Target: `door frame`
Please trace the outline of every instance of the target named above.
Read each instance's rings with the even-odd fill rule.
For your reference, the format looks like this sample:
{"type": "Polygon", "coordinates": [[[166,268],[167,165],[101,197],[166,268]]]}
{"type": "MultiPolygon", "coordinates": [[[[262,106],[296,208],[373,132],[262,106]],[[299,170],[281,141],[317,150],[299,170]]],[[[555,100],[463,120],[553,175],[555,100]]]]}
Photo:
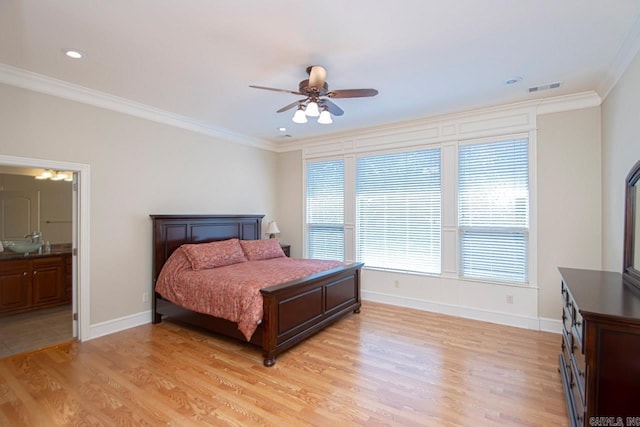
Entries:
{"type": "Polygon", "coordinates": [[[84,341],[90,339],[90,250],[90,166],[86,164],[63,162],[51,160],[0,155],[0,166],[6,166],[27,167],[34,168],[60,170],[74,172],[74,186],[78,186],[74,190],[75,194],[74,199],[75,203],[72,228],[73,228],[74,238],[72,244],[73,258],[73,312],[77,314],[77,321],[73,323],[74,332],[77,331],[77,340],[84,341]]]}

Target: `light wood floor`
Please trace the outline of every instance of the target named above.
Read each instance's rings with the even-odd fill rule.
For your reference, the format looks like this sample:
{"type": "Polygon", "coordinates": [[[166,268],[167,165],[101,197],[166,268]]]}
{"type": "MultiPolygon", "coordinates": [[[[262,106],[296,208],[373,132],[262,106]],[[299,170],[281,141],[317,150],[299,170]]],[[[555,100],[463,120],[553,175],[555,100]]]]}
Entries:
{"type": "Polygon", "coordinates": [[[326,426],[368,425],[477,426],[568,426],[557,362],[561,339],[559,335],[507,327],[374,303],[364,302],[361,314],[353,314],[278,357],[275,367],[263,367],[259,349],[173,324],[146,325],[82,343],[74,342],[0,360],[0,426],[114,425],[181,426],[221,425],[326,426]]]}

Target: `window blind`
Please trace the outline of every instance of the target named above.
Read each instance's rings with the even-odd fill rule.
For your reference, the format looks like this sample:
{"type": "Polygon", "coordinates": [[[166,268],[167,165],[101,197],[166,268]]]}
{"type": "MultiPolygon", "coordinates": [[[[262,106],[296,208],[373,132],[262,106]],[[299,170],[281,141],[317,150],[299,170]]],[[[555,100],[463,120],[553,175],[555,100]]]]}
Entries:
{"type": "Polygon", "coordinates": [[[510,141],[463,145],[459,146],[458,181],[458,203],[460,250],[460,275],[467,277],[524,283],[528,281],[529,176],[528,139],[520,139],[510,141]]]}
{"type": "Polygon", "coordinates": [[[439,274],[441,270],[441,201],[440,148],[418,151],[362,157],[357,159],[356,182],[357,259],[372,267],[439,274]]]}
{"type": "Polygon", "coordinates": [[[306,183],[306,220],[307,242],[307,257],[314,259],[325,259],[344,260],[344,160],[329,160],[331,161],[312,162],[307,164],[306,183]]]}

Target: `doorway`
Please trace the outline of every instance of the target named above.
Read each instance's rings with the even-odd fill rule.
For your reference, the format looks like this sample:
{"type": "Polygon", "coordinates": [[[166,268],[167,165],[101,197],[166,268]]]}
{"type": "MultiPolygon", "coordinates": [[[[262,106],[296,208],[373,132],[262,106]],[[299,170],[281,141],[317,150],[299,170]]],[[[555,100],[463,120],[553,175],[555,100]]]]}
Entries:
{"type": "MultiPolygon", "coordinates": [[[[38,159],[4,156],[0,156],[0,173],[8,173],[20,169],[48,169],[69,171],[73,173],[72,195],[71,242],[69,250],[70,277],[71,287],[71,303],[70,313],[73,313],[73,317],[69,319],[72,331],[71,336],[83,341],[89,338],[90,318],[89,311],[90,307],[89,290],[89,215],[89,166],[84,164],[68,163],[38,159]]],[[[48,312],[42,311],[45,324],[50,321],[43,315],[60,316],[60,311],[53,308],[48,312]]],[[[56,220],[50,220],[51,224],[56,220]]],[[[47,221],[43,217],[42,221],[47,221]]]]}

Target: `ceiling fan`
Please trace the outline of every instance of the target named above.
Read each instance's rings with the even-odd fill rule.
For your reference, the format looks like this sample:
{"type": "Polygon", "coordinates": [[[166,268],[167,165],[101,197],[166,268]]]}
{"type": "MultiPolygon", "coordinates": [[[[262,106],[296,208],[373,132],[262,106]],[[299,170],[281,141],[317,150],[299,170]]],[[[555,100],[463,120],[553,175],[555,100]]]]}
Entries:
{"type": "Polygon", "coordinates": [[[327,124],[332,123],[331,115],[340,116],[345,113],[339,106],[332,102],[329,98],[346,98],[369,97],[377,95],[379,91],[370,88],[364,89],[354,89],[330,90],[326,80],[327,73],[325,68],[317,65],[307,67],[306,71],[310,78],[300,81],[298,91],[281,89],[252,85],[250,87],[255,88],[287,93],[304,96],[305,98],[295,101],[277,110],[278,113],[289,110],[297,106],[298,108],[292,120],[297,123],[307,123],[306,116],[313,117],[319,117],[318,122],[322,124],[327,124]]]}

